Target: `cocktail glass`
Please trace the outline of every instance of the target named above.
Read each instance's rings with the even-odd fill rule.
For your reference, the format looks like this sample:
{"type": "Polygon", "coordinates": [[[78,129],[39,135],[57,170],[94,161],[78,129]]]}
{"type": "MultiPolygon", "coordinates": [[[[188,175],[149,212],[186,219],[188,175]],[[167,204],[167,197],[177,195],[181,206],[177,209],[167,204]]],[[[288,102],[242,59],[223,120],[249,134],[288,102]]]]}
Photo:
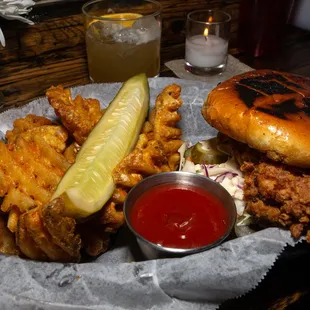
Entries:
{"type": "Polygon", "coordinates": [[[152,0],[135,0],[129,2],[125,0],[95,0],[85,4],[82,9],[85,16],[86,44],[88,61],[89,77],[92,82],[123,82],[135,74],[144,73],[149,77],[155,77],[159,75],[160,65],[161,18],[161,4],[152,0]]]}

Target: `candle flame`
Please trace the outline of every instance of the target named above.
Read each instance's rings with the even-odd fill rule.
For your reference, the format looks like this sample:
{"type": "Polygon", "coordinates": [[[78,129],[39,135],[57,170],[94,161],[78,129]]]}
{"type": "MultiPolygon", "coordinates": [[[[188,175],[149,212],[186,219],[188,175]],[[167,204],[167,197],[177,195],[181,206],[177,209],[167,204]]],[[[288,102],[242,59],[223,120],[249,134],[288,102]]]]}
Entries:
{"type": "Polygon", "coordinates": [[[205,28],[203,36],[204,35],[206,38],[208,35],[208,31],[209,33],[208,28],[205,28]]]}
{"type": "Polygon", "coordinates": [[[212,22],[213,21],[213,17],[211,15],[208,19],[208,22],[212,22]]]}

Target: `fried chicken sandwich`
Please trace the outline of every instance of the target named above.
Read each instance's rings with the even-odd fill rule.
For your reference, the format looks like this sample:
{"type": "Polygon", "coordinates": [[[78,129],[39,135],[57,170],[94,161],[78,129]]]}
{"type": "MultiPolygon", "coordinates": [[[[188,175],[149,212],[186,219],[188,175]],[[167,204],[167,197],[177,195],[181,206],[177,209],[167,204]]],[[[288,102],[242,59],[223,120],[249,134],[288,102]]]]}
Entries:
{"type": "Polygon", "coordinates": [[[218,147],[233,156],[242,171],[245,180],[243,189],[247,212],[259,223],[268,226],[278,226],[289,228],[294,238],[299,238],[302,234],[306,234],[307,241],[310,242],[310,85],[310,79],[296,75],[269,70],[258,70],[248,72],[234,77],[218,85],[209,95],[202,108],[202,113],[207,122],[219,131],[218,140],[218,147]]]}

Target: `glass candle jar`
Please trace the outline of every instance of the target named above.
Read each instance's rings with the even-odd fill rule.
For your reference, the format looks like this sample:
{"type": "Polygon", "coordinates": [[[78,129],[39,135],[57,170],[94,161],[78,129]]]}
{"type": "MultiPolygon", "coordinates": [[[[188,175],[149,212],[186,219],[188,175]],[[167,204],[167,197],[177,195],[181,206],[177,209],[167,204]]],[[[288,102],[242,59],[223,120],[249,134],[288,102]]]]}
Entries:
{"type": "Polygon", "coordinates": [[[222,11],[216,10],[200,10],[189,13],[187,17],[186,34],[185,69],[194,74],[200,75],[217,74],[222,72],[225,70],[227,61],[229,37],[230,31],[230,22],[231,18],[230,15],[222,11]]]}

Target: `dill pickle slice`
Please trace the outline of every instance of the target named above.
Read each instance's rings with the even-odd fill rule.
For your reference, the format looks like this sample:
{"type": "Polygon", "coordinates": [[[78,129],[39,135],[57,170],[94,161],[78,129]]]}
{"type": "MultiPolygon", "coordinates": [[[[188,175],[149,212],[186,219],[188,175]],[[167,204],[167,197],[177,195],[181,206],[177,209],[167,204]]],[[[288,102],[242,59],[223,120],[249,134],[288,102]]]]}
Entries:
{"type": "Polygon", "coordinates": [[[191,152],[194,146],[189,147],[191,148],[186,149],[185,154],[184,152],[184,157],[187,158],[191,157],[191,152]]]}
{"type": "Polygon", "coordinates": [[[192,160],[195,164],[199,164],[203,163],[208,164],[219,164],[224,162],[227,161],[228,157],[227,155],[221,152],[217,149],[217,138],[213,138],[211,139],[199,142],[193,146],[193,147],[191,151],[191,156],[192,160]]]}
{"type": "Polygon", "coordinates": [[[103,116],[94,128],[85,142],[77,155],[75,163],[69,168],[59,184],[52,198],[63,197],[65,204],[65,213],[70,216],[77,218],[86,217],[100,210],[111,196],[115,188],[112,176],[112,171],[121,160],[133,149],[135,145],[144,122],[146,118],[149,106],[149,89],[147,77],[144,73],[131,78],[125,82],[107,109],[103,116]]]}

